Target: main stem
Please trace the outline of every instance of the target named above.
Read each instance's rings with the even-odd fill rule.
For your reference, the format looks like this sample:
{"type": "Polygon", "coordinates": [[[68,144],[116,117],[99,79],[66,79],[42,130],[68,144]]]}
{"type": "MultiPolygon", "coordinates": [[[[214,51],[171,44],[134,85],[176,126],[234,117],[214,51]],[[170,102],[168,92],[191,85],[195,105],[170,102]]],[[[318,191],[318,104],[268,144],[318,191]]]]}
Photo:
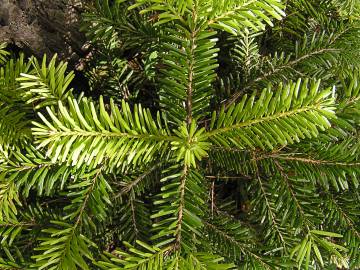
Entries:
{"type": "MultiPolygon", "coordinates": [[[[191,29],[190,50],[189,59],[188,82],[187,92],[186,107],[186,113],[187,113],[186,117],[186,121],[188,128],[191,124],[192,120],[192,99],[193,89],[194,69],[194,55],[196,47],[195,40],[196,34],[197,36],[197,32],[195,29],[191,29]]],[[[195,6],[192,13],[194,21],[194,24],[196,24],[197,16],[195,10],[195,6]]]]}

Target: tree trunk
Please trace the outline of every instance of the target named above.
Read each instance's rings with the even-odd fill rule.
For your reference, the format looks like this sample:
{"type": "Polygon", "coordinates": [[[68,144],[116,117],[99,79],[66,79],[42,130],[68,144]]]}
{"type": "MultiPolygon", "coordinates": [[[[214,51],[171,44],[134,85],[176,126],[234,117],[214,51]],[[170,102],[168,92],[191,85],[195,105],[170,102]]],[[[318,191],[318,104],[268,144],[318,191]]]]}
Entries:
{"type": "Polygon", "coordinates": [[[57,52],[61,58],[66,60],[73,64],[75,64],[79,58],[83,56],[82,48],[85,41],[85,35],[79,31],[79,20],[81,11],[86,0],[0,0],[0,43],[6,42],[19,48],[28,54],[32,54],[40,57],[44,54],[51,56],[57,52]]]}

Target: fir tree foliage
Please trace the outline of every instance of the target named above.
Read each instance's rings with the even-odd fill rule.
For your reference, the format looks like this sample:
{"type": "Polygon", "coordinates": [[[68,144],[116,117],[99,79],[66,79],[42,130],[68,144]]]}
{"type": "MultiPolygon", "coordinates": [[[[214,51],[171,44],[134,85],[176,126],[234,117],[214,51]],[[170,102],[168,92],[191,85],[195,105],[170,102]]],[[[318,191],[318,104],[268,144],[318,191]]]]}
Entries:
{"type": "Polygon", "coordinates": [[[358,269],[360,265],[360,237],[359,204],[360,150],[359,127],[360,121],[359,10],[357,1],[206,0],[109,0],[92,2],[83,16],[83,27],[92,48],[92,58],[83,71],[89,82],[89,91],[82,93],[72,87],[75,75],[57,56],[38,59],[10,54],[3,43],[0,47],[0,266],[4,269],[48,269],[52,270],[99,269],[195,269],[328,269],[335,268],[358,269]]]}

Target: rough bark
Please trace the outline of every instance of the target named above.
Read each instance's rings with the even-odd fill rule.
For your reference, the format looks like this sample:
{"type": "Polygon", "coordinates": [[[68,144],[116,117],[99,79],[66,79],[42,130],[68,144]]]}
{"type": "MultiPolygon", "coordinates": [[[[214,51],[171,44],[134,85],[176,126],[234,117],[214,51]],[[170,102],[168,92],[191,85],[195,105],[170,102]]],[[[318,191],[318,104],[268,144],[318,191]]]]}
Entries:
{"type": "Polygon", "coordinates": [[[85,0],[0,0],[0,43],[5,42],[12,44],[28,53],[41,57],[45,53],[50,56],[57,52],[60,57],[74,63],[83,55],[82,48],[85,41],[85,36],[79,30],[79,19],[85,0]]]}

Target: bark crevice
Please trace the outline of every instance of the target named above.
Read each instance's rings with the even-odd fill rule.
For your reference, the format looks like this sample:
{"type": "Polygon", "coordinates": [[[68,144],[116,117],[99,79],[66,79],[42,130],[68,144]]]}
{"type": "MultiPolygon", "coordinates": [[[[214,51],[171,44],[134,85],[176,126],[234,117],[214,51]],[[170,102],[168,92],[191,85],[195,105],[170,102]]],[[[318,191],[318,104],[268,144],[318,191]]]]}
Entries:
{"type": "Polygon", "coordinates": [[[16,47],[28,54],[40,57],[45,53],[50,56],[57,53],[59,57],[70,62],[73,67],[81,57],[82,58],[86,53],[82,48],[86,40],[85,35],[79,31],[80,15],[84,8],[85,0],[10,0],[0,0],[0,43],[5,42],[11,46],[16,47]]]}

